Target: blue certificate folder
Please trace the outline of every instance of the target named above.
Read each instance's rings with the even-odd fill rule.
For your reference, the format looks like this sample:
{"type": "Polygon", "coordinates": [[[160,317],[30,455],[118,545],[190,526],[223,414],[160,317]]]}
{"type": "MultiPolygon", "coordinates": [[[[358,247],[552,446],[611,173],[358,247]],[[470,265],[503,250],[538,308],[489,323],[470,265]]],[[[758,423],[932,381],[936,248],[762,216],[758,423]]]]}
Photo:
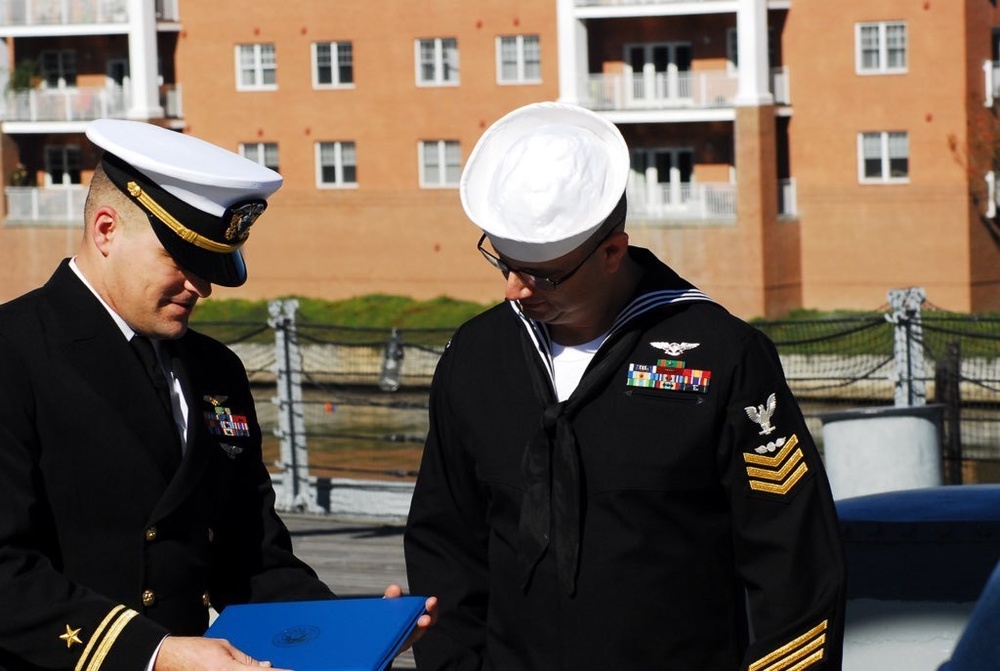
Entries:
{"type": "Polygon", "coordinates": [[[226,639],[239,649],[256,659],[270,661],[274,667],[296,671],[382,671],[387,668],[424,612],[425,597],[403,596],[396,598],[349,598],[318,601],[266,603],[227,606],[214,622],[204,636],[226,639]]]}

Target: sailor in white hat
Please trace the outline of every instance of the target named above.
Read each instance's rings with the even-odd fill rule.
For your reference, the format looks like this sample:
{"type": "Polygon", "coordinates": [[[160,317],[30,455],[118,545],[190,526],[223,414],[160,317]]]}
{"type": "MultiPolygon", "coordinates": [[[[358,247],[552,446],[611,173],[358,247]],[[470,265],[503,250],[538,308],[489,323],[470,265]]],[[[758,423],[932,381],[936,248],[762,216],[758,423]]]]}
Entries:
{"type": "Polygon", "coordinates": [[[404,539],[410,589],[441,596],[440,623],[414,648],[419,668],[568,669],[628,669],[677,668],[722,671],[806,662],[813,671],[839,669],[843,619],[843,568],[837,521],[818,452],[785,381],[774,348],[761,333],[729,314],[645,249],[630,245],[625,228],[630,151],[615,124],[575,104],[533,103],[512,111],[487,129],[469,156],[460,183],[461,203],[481,233],[478,250],[506,278],[505,301],[458,328],[440,361],[431,390],[429,429],[404,539]],[[769,429],[778,436],[762,447],[761,426],[746,412],[770,398],[769,429]]]}
{"type": "Polygon", "coordinates": [[[546,323],[556,341],[570,346],[586,343],[603,334],[623,301],[638,280],[639,269],[626,254],[628,237],[624,232],[626,210],[625,189],[629,173],[629,150],[618,128],[598,115],[578,106],[556,103],[538,103],[514,110],[492,125],[479,140],[467,162],[460,183],[461,202],[470,220],[484,231],[477,246],[484,257],[507,277],[507,297],[528,316],[546,323]],[[580,273],[606,242],[613,242],[614,286],[606,285],[607,291],[589,293],[588,301],[579,302],[573,287],[589,285],[586,281],[575,281],[572,286],[562,286],[580,273]]]}
{"type": "Polygon", "coordinates": [[[580,107],[555,103],[541,103],[516,109],[485,131],[469,158],[460,181],[461,202],[471,221],[483,230],[496,251],[509,258],[532,263],[551,261],[579,247],[609,219],[616,208],[622,208],[630,163],[628,146],[616,126],[603,118],[580,107]]]}

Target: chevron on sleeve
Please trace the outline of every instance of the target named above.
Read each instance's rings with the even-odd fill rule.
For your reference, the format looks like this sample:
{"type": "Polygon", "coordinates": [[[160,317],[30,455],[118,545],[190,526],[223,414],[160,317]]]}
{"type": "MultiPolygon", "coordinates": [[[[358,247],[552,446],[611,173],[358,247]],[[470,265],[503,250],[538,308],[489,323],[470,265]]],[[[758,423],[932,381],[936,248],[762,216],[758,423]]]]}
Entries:
{"type": "Polygon", "coordinates": [[[807,465],[803,462],[804,456],[801,449],[797,447],[798,439],[794,433],[785,443],[779,452],[772,456],[758,454],[744,453],[743,458],[748,465],[746,470],[751,488],[756,491],[762,491],[780,495],[786,495],[804,475],[808,470],[807,465]]]}

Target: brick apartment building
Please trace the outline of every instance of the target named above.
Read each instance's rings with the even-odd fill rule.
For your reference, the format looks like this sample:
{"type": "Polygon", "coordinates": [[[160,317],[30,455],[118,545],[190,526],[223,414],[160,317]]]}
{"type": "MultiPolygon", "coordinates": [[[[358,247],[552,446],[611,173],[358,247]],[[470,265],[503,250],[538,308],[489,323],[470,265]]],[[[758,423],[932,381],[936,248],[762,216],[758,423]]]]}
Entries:
{"type": "Polygon", "coordinates": [[[423,0],[392,2],[302,0],[213,3],[190,0],[0,0],[0,168],[6,192],[0,229],[0,301],[39,285],[78,243],[85,185],[98,158],[82,134],[87,121],[104,115],[140,119],[197,135],[280,170],[286,181],[246,245],[251,280],[240,289],[218,291],[217,296],[258,298],[292,294],[333,298],[380,292],[426,298],[442,295],[488,302],[501,296],[500,278],[473,250],[477,235],[460,208],[456,184],[464,162],[483,129],[510,109],[529,102],[557,99],[590,107],[618,124],[633,150],[629,233],[737,314],[777,316],[795,308],[875,308],[892,288],[921,285],[935,305],[959,311],[1000,310],[1000,237],[994,169],[1000,167],[1000,13],[992,0],[846,0],[835,3],[789,0],[423,0]]]}

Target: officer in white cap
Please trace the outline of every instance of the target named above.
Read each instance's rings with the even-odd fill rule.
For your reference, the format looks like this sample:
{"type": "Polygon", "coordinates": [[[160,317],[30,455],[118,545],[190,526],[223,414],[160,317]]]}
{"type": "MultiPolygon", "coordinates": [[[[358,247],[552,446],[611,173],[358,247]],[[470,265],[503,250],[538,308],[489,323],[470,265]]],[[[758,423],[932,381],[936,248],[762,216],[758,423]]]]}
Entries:
{"type": "MultiPolygon", "coordinates": [[[[240,359],[222,344],[187,328],[193,307],[214,285],[239,286],[248,277],[241,250],[282,178],[274,172],[200,139],[145,123],[101,119],[88,125],[87,137],[104,152],[91,180],[84,212],[84,235],[77,255],[63,262],[44,286],[0,307],[0,582],[0,668],[103,669],[232,669],[266,665],[219,640],[201,638],[209,622],[209,610],[240,602],[334,598],[330,589],[292,553],[289,534],[274,510],[274,495],[262,461],[261,435],[246,374],[240,359]]],[[[385,594],[399,595],[395,584],[385,594]]]]}
{"type": "Polygon", "coordinates": [[[468,158],[460,184],[461,203],[482,234],[477,249],[505,277],[506,301],[459,327],[440,361],[431,390],[430,427],[404,538],[410,589],[439,595],[441,620],[414,648],[420,669],[693,669],[709,671],[773,668],[840,669],[844,610],[844,566],[835,511],[819,454],[783,375],[774,347],[763,334],[728,313],[643,248],[629,246],[625,226],[630,156],[621,132],[603,117],[573,104],[535,103],[512,111],[487,129],[468,158]]]}
{"type": "Polygon", "coordinates": [[[111,182],[144,211],[160,243],[183,268],[211,283],[231,287],[240,286],[246,281],[247,272],[240,249],[250,235],[251,227],[267,206],[266,199],[282,185],[282,177],[274,171],[192,136],[171,132],[151,124],[104,119],[88,124],[87,137],[105,151],[101,167],[111,182]]]}

